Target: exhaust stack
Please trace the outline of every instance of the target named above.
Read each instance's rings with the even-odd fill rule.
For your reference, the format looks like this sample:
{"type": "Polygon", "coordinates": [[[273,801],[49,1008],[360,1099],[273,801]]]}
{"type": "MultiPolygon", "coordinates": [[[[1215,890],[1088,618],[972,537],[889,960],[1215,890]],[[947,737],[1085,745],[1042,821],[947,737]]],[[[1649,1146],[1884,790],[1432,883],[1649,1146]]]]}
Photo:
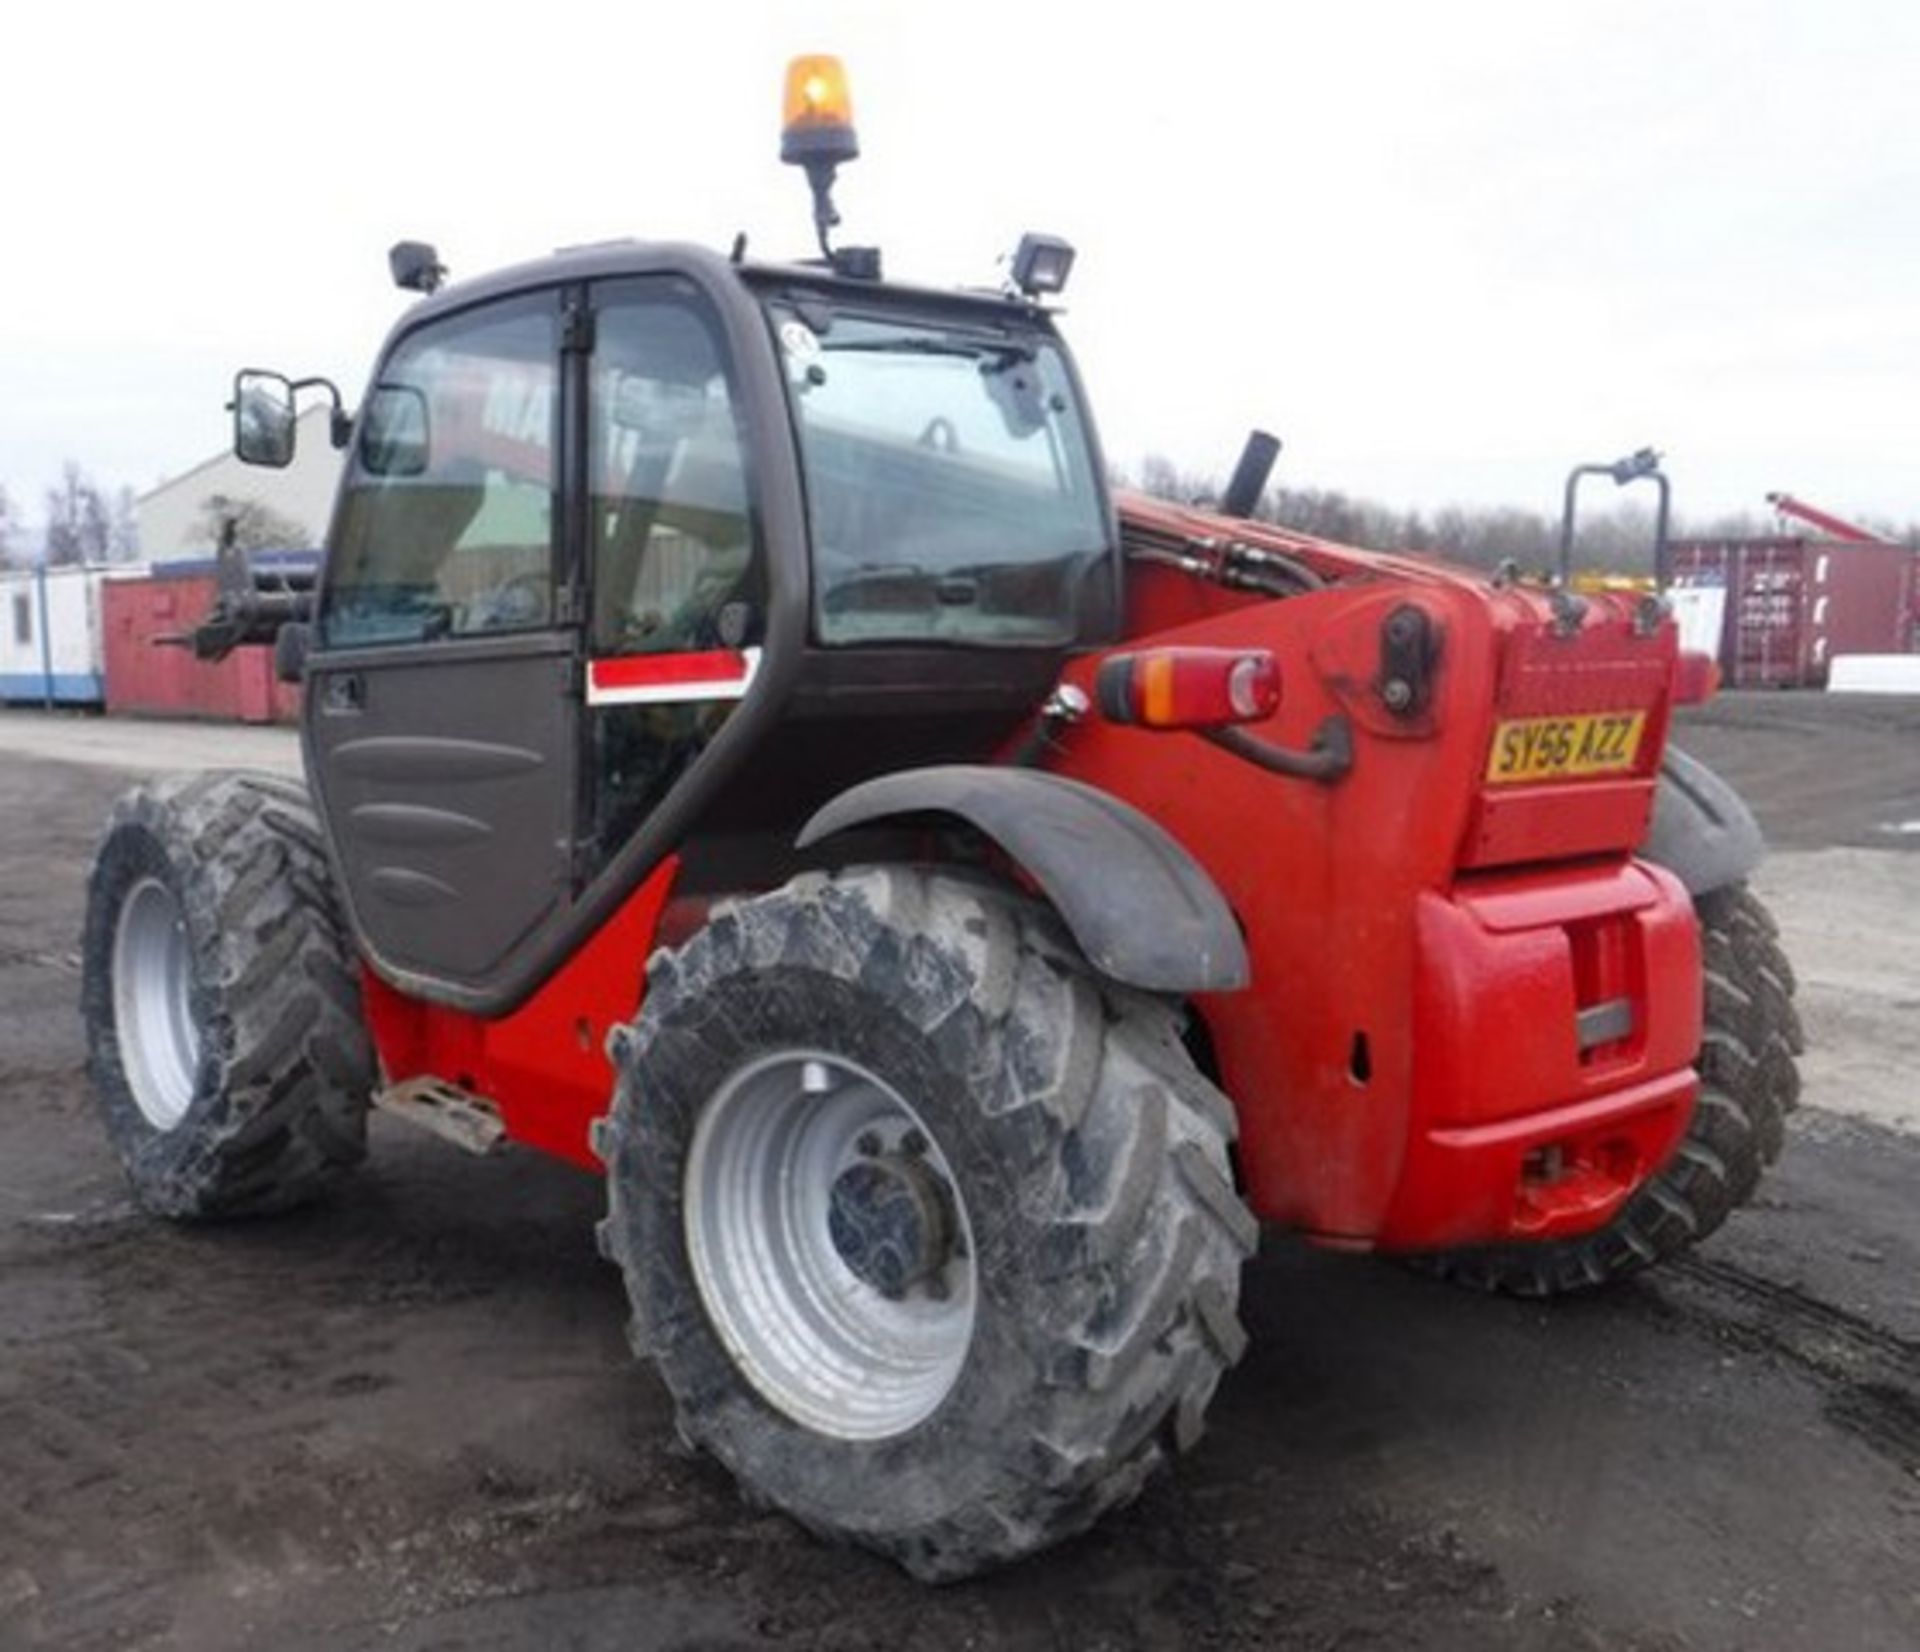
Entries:
{"type": "Polygon", "coordinates": [[[1249,434],[1219,507],[1223,514],[1244,519],[1252,517],[1265,490],[1282,445],[1278,438],[1267,432],[1256,429],[1249,434]]]}

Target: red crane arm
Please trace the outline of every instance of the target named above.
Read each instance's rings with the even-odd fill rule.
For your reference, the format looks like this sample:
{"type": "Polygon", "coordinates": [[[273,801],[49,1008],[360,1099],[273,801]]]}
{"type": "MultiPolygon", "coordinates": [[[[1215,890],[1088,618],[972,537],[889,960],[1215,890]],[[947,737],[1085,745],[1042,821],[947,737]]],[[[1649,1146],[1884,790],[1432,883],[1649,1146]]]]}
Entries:
{"type": "Polygon", "coordinates": [[[1801,521],[1834,538],[1853,543],[1887,543],[1883,536],[1807,504],[1784,492],[1772,492],[1765,497],[1779,515],[1801,521]]]}

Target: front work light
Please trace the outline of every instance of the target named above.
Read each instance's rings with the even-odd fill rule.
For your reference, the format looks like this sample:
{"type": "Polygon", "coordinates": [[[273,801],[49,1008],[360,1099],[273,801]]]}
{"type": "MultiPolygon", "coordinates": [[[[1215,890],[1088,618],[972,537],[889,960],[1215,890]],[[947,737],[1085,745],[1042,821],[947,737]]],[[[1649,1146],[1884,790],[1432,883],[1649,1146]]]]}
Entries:
{"type": "Polygon", "coordinates": [[[1170,647],[1115,655],[1102,662],[1095,676],[1095,699],[1102,715],[1113,722],[1159,729],[1203,729],[1264,720],[1277,711],[1281,698],[1280,669],[1271,651],[1189,647],[1170,647]]]}
{"type": "Polygon", "coordinates": [[[808,166],[833,166],[857,159],[859,152],[846,73],[838,57],[828,55],[808,55],[795,58],[789,64],[785,87],[781,155],[784,162],[808,166]]]}
{"type": "Polygon", "coordinates": [[[426,242],[402,241],[393,245],[388,252],[390,273],[396,287],[431,295],[443,285],[448,272],[434,247],[426,242]]]}
{"type": "Polygon", "coordinates": [[[1075,258],[1074,248],[1063,238],[1030,232],[1023,235],[1014,254],[1011,273],[1013,282],[1020,292],[1030,297],[1056,294],[1064,289],[1075,258]]]}

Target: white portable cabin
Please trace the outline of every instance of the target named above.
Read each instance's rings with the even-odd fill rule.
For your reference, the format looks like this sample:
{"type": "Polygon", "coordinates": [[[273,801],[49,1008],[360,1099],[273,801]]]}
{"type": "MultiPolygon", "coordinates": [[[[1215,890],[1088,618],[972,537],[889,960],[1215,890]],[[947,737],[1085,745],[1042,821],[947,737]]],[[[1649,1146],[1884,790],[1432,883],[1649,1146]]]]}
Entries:
{"type": "Polygon", "coordinates": [[[136,567],[45,566],[0,570],[0,700],[8,704],[101,706],[105,701],[100,586],[105,580],[142,571],[136,567]]]}

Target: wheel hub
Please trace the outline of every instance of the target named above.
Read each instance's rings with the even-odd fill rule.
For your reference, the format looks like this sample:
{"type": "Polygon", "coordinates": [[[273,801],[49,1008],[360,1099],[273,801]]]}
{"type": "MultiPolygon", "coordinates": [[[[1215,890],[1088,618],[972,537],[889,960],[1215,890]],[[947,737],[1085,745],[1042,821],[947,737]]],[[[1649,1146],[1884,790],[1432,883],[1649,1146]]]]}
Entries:
{"type": "Polygon", "coordinates": [[[829,1233],[836,1252],[854,1275],[890,1299],[899,1299],[918,1287],[937,1298],[945,1295],[944,1272],[953,1255],[953,1223],[943,1183],[920,1156],[904,1151],[872,1153],[846,1168],[835,1180],[830,1193],[829,1233]]]}
{"type": "Polygon", "coordinates": [[[192,1105],[200,1053],[199,1031],[191,1005],[192,964],[184,911],[172,887],[155,877],[145,877],[127,891],[116,926],[112,963],[115,1029],[125,1078],[137,1107],[150,1125],[162,1132],[178,1127],[192,1105]]]}
{"type": "Polygon", "coordinates": [[[872,1441],[901,1434],[933,1415],[958,1380],[970,1351],[979,1291],[969,1217],[962,1191],[925,1121],[908,1100],[875,1073],[843,1057],[812,1048],[768,1052],[732,1074],[708,1100],[695,1127],[684,1172],[684,1221],[689,1265],[710,1323],[741,1374],[778,1410],[824,1436],[872,1441]]]}

